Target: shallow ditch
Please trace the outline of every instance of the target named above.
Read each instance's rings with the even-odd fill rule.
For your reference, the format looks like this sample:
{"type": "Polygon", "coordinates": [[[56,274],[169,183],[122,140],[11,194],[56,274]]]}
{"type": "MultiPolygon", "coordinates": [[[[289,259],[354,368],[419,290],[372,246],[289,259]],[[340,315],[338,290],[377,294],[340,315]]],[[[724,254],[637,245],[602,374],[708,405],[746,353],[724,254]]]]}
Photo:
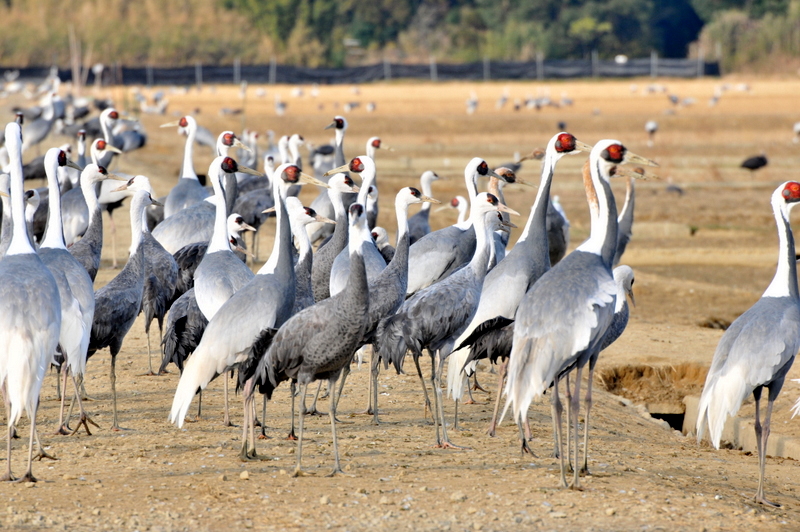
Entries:
{"type": "Polygon", "coordinates": [[[612,393],[626,398],[637,404],[644,404],[652,417],[666,421],[671,427],[682,431],[685,412],[684,396],[700,394],[708,371],[707,367],[694,363],[681,363],[683,364],[664,366],[630,365],[619,366],[599,371],[599,377],[605,389],[612,393]]]}

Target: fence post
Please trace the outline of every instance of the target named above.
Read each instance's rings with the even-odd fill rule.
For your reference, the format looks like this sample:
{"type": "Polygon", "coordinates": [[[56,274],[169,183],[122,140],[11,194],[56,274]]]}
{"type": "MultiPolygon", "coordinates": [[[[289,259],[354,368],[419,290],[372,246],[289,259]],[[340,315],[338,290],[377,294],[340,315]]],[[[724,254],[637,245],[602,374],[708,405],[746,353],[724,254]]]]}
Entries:
{"type": "Polygon", "coordinates": [[[385,81],[391,81],[391,66],[388,59],[384,57],[383,64],[384,77],[385,81]]]}
{"type": "Polygon", "coordinates": [[[269,79],[269,83],[270,85],[274,85],[276,81],[276,60],[274,56],[272,56],[270,62],[269,79]]]}
{"type": "Polygon", "coordinates": [[[240,60],[238,57],[234,59],[233,70],[233,84],[239,84],[241,80],[241,65],[240,60]]]}
{"type": "Polygon", "coordinates": [[[200,62],[198,61],[195,66],[195,73],[197,89],[202,91],[202,66],[200,62]]]}
{"type": "Polygon", "coordinates": [[[537,51],[536,55],[537,75],[537,80],[542,81],[544,78],[544,55],[542,51],[537,51]]]}
{"type": "Polygon", "coordinates": [[[697,78],[703,77],[704,73],[704,51],[702,47],[698,47],[697,71],[697,78]]]}
{"type": "Polygon", "coordinates": [[[483,73],[484,81],[488,81],[491,79],[490,68],[490,61],[489,57],[484,57],[483,62],[483,73]]]}
{"type": "Polygon", "coordinates": [[[436,60],[434,56],[430,56],[430,77],[432,82],[437,82],[438,80],[438,72],[437,67],[436,60]]]}
{"type": "Polygon", "coordinates": [[[148,64],[146,67],[146,71],[147,87],[149,88],[153,86],[154,82],[152,65],[148,64]]]}
{"type": "Polygon", "coordinates": [[[653,78],[657,77],[658,73],[658,57],[657,53],[655,50],[651,51],[651,71],[650,75],[652,79],[653,78]]]}
{"type": "Polygon", "coordinates": [[[592,77],[597,77],[598,75],[598,55],[597,50],[593,49],[591,53],[591,69],[592,77]]]}

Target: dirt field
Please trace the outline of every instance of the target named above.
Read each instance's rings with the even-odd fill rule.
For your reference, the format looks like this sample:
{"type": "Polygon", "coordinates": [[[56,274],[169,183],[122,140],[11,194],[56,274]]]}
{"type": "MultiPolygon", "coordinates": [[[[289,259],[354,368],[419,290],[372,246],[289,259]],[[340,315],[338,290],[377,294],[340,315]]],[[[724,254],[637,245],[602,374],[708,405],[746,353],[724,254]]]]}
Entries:
{"type": "MultiPolygon", "coordinates": [[[[253,128],[303,134],[307,141],[324,144],[331,136],[322,129],[347,101],[362,104],[347,115],[346,156],[359,155],[367,138],[377,134],[397,151],[378,154],[382,225],[395,230],[390,204],[398,188],[416,183],[423,170],[432,169],[451,179],[434,183],[434,196],[444,201],[464,192],[463,165],[476,154],[496,165],[545,144],[561,120],[581,140],[591,144],[602,138],[618,138],[635,152],[659,161],[662,180],[638,183],[634,238],[622,260],[636,271],[636,307],[625,335],[600,358],[591,423],[589,466],[582,493],[558,489],[558,461],[553,458],[549,403],[538,402],[531,410],[535,458],[520,456],[515,426],[505,423],[493,439],[484,434],[496,392],[496,377],[484,369],[478,378],[493,394],[476,393],[477,405],[465,405],[453,441],[470,449],[459,451],[433,449],[433,427],[424,417],[418,381],[414,375],[380,374],[382,426],[354,414],[366,405],[367,369],[354,369],[341,403],[340,450],[347,475],[326,478],[332,459],[328,417],[309,418],[303,464],[310,476],[293,480],[295,443],[283,439],[289,427],[289,388],[279,389],[267,412],[268,440],[258,442],[263,463],[239,462],[240,429],[222,427],[222,385],[215,381],[204,396],[202,419],[179,430],[165,421],[179,375],[146,378],[146,343],[141,320],[130,331],[117,364],[121,433],[110,432],[109,355],[102,351],[89,361],[86,389],[95,399],[86,406],[101,428],[92,435],[54,436],[58,413],[53,375],[44,383],[39,421],[46,447],[59,460],[34,464],[37,485],[4,485],[9,507],[0,522],[10,529],[200,530],[326,528],[341,530],[387,529],[446,530],[767,530],[800,528],[800,471],[795,461],[769,458],[767,462],[767,495],[785,506],[773,511],[752,504],[758,476],[756,457],[736,450],[715,450],[642,415],[641,403],[679,404],[684,394],[699,392],[721,331],[707,325],[730,322],[756,301],[773,276],[778,241],[768,197],[780,181],[800,178],[800,145],[792,143],[792,124],[800,118],[800,80],[724,80],[732,85],[714,108],[707,104],[720,80],[657,80],[681,98],[696,98],[694,105],[675,108],[663,93],[644,94],[650,79],[620,82],[380,84],[351,87],[320,87],[318,96],[292,97],[292,87],[268,87],[261,98],[251,86],[244,101],[236,88],[206,88],[186,94],[168,91],[170,117],[142,116],[149,135],[147,148],[121,158],[117,171],[148,174],[160,195],[173,185],[181,157],[182,137],[157,125],[199,108],[198,121],[212,130],[253,128]],[[513,99],[546,92],[556,101],[565,95],[575,101],[570,107],[512,110],[513,99]],[[754,175],[737,167],[744,157],[766,151],[771,164],[754,175]],[[661,124],[653,147],[648,147],[643,124],[650,118],[661,124]],[[473,90],[481,100],[476,114],[467,116],[464,102],[473,90]],[[277,117],[272,104],[277,93],[287,104],[286,116],[277,117]],[[511,96],[503,110],[494,105],[506,86],[511,96]],[[244,109],[243,115],[220,117],[220,108],[244,109]],[[684,189],[682,196],[667,191],[668,180],[684,189]],[[374,114],[364,111],[368,101],[377,104],[374,114]],[[740,82],[749,83],[749,91],[736,90],[740,82]]],[[[581,156],[560,162],[553,186],[572,222],[572,247],[588,236],[588,214],[580,180],[581,156]]],[[[800,422],[790,420],[789,408],[800,393],[800,384],[788,381],[774,411],[772,435],[800,435],[800,422]]],[[[536,193],[531,188],[507,188],[509,206],[527,215],[536,193]]],[[[119,259],[130,241],[127,208],[117,211],[119,259]]],[[[118,273],[110,268],[111,246],[106,244],[97,288],[118,273]]],[[[271,249],[274,221],[260,232],[262,261],[271,249]]],[[[15,440],[13,471],[23,472],[23,440],[15,440]]],[[[195,154],[196,170],[205,172],[212,153],[201,148],[195,154]]],[[[440,227],[455,221],[455,211],[433,214],[432,225],[440,227]]],[[[539,163],[526,163],[520,176],[537,181],[539,163]]],[[[122,103],[133,99],[120,88],[105,94],[122,103]]],[[[242,411],[237,397],[232,420],[239,424],[242,411]]],[[[614,185],[621,205],[625,185],[614,185]]],[[[310,189],[300,197],[309,201],[318,193],[310,189]]],[[[739,415],[753,415],[751,400],[739,415]]],[[[452,401],[446,401],[446,414],[452,419],[452,401]]],[[[789,376],[800,377],[800,365],[789,376]]]]}

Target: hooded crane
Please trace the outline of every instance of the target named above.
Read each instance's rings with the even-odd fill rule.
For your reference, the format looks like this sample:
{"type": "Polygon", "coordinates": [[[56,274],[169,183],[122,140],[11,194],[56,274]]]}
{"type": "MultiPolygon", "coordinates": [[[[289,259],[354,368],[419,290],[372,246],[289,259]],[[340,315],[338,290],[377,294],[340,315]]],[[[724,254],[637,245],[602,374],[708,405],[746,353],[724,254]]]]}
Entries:
{"type": "Polygon", "coordinates": [[[61,307],[59,291],[53,276],[36,253],[28,238],[23,212],[22,137],[19,124],[11,123],[5,127],[5,145],[8,150],[10,161],[11,212],[14,228],[12,240],[5,256],[0,262],[0,383],[5,389],[7,432],[7,468],[1,480],[14,481],[11,469],[11,451],[15,424],[19,421],[24,409],[31,421],[27,470],[20,481],[36,482],[32,472],[33,442],[36,431],[36,417],[40,392],[46,369],[52,363],[58,342],[61,326],[61,307]]]}
{"type": "Polygon", "coordinates": [[[115,371],[116,359],[125,337],[132,326],[141,309],[145,281],[144,236],[143,220],[145,208],[151,204],[158,204],[147,191],[140,190],[135,193],[131,205],[132,252],[123,270],[106,285],[95,293],[95,313],[90,342],[88,356],[103,348],[108,347],[111,355],[111,365],[110,378],[112,394],[112,405],[113,413],[112,430],[120,430],[117,412],[116,375],[115,371]]]}
{"type": "Polygon", "coordinates": [[[698,441],[702,439],[708,425],[711,442],[718,450],[726,418],[737,413],[743,401],[752,393],[755,400],[755,428],[759,465],[759,482],[754,501],[769,506],[780,506],[766,499],[764,492],[765,466],[772,408],[800,346],[800,298],[798,288],[794,239],[789,220],[789,206],[800,201],[800,183],[788,181],[776,188],[771,197],[772,210],[777,225],[779,240],[779,252],[777,268],[774,278],[760,299],[749,309],[734,321],[721,338],[713,357],[700,400],[696,429],[698,441]],[[768,392],[766,411],[763,424],[760,417],[762,392],[765,388],[768,392]]]}
{"type": "MultiPolygon", "coordinates": [[[[552,405],[558,453],[561,460],[561,486],[567,487],[561,440],[561,405],[556,381],[573,368],[577,369],[575,389],[571,404],[575,434],[575,461],[577,465],[578,416],[582,368],[598,348],[613,318],[616,289],[611,272],[611,263],[616,250],[617,220],[616,207],[609,183],[609,172],[614,165],[629,161],[650,165],[656,164],[630,152],[616,140],[604,140],[596,144],[590,153],[591,175],[598,202],[598,214],[592,217],[590,238],[541,277],[524,296],[517,311],[512,351],[508,367],[508,378],[505,389],[507,397],[506,408],[511,405],[524,443],[523,426],[530,403],[553,385],[552,405]]],[[[579,471],[576,467],[572,489],[579,489],[579,471]]],[[[587,395],[587,424],[591,397],[590,391],[587,395]]]]}
{"type": "MultiPolygon", "coordinates": [[[[258,368],[261,380],[270,384],[273,389],[281,382],[290,379],[297,382],[300,388],[300,397],[305,397],[308,385],[316,380],[327,379],[330,391],[330,407],[329,412],[333,442],[334,464],[330,477],[341,472],[336,433],[336,402],[335,383],[345,365],[349,364],[353,354],[364,332],[368,303],[369,292],[363,252],[369,232],[366,222],[365,209],[357,202],[349,208],[349,250],[352,255],[349,281],[346,288],[337,295],[302,311],[287,321],[277,332],[258,368]]],[[[297,453],[297,463],[293,476],[302,476],[302,451],[305,417],[301,407],[297,453]]]]}
{"type": "Polygon", "coordinates": [[[452,350],[455,340],[467,327],[477,308],[493,245],[491,226],[487,222],[487,215],[497,211],[518,214],[498,201],[494,194],[482,193],[475,196],[471,206],[470,224],[474,227],[477,241],[474,255],[468,265],[445,279],[420,291],[405,301],[397,313],[381,322],[376,333],[376,345],[378,354],[385,363],[392,363],[399,373],[408,348],[416,360],[422,355],[422,350],[427,348],[431,357],[432,369],[431,376],[435,402],[434,416],[437,446],[446,448],[453,447],[448,438],[444,420],[440,380],[444,361],[452,350]],[[441,423],[442,437],[438,436],[441,423]]]}

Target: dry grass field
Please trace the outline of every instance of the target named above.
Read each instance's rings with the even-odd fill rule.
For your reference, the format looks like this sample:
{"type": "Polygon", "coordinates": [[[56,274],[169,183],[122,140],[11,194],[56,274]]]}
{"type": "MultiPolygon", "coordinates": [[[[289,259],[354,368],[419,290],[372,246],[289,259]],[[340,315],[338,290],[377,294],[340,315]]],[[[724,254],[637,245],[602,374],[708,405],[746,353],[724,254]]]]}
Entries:
{"type": "MultiPolygon", "coordinates": [[[[721,80],[582,81],[539,83],[395,83],[321,88],[318,96],[292,96],[292,86],[269,86],[261,98],[251,86],[244,100],[233,86],[171,92],[168,116],[142,115],[149,136],[147,147],[116,162],[116,171],[149,175],[159,195],[175,183],[184,139],[159,124],[199,109],[198,121],[215,132],[227,128],[302,134],[309,143],[326,143],[332,136],[322,128],[338,113],[349,120],[345,154],[360,155],[367,137],[378,135],[396,150],[377,154],[382,209],[378,223],[394,231],[393,196],[400,187],[416,184],[420,173],[430,168],[448,179],[434,183],[434,196],[444,201],[464,192],[463,164],[479,155],[494,166],[545,144],[561,122],[584,143],[615,137],[635,152],[658,161],[660,180],[638,182],[634,238],[622,260],[636,271],[636,307],[625,335],[601,356],[592,420],[590,470],[583,493],[558,489],[558,462],[552,456],[549,404],[540,401],[531,409],[535,458],[520,456],[515,427],[505,423],[493,439],[484,434],[496,392],[495,377],[484,368],[478,376],[493,392],[476,394],[477,405],[465,405],[454,441],[470,448],[463,451],[433,449],[433,427],[425,420],[416,375],[380,374],[383,425],[374,427],[366,417],[347,414],[364,409],[368,371],[354,368],[341,404],[340,449],[347,476],[324,478],[332,459],[328,417],[310,419],[304,463],[312,477],[291,479],[295,444],[283,439],[289,424],[289,393],[281,388],[267,410],[268,439],[258,444],[264,463],[239,462],[240,429],[222,427],[221,386],[215,381],[204,396],[204,418],[179,430],[165,421],[179,375],[146,378],[146,344],[141,320],[130,331],[117,364],[122,432],[111,433],[107,351],[89,361],[86,389],[95,399],[86,406],[101,428],[92,435],[52,436],[58,414],[53,376],[44,385],[39,416],[45,446],[60,460],[35,464],[36,486],[5,485],[8,507],[0,522],[10,529],[216,530],[253,529],[591,530],[790,530],[800,528],[800,471],[795,461],[771,457],[767,462],[767,493],[784,507],[769,511],[751,503],[758,477],[756,456],[733,449],[717,451],[641,415],[633,404],[680,404],[684,394],[698,394],[721,331],[703,325],[733,320],[757,300],[774,273],[778,242],[768,198],[779,182],[800,178],[800,144],[792,143],[792,124],[800,119],[800,80],[726,80],[731,86],[714,108],[706,104],[721,80]],[[556,101],[567,95],[575,102],[569,107],[512,110],[513,101],[547,93],[556,101]],[[754,175],[738,167],[741,160],[764,150],[770,165],[754,175]],[[674,107],[664,93],[646,94],[644,88],[655,81],[694,105],[674,107]],[[648,147],[643,124],[651,118],[660,122],[654,146],[648,147]],[[473,90],[481,101],[474,116],[465,114],[465,101],[473,90]],[[287,105],[286,115],[276,117],[273,102],[278,94],[287,105]],[[511,97],[503,109],[494,105],[506,87],[511,97]],[[244,110],[239,116],[220,116],[221,108],[244,110]],[[667,192],[668,181],[683,188],[683,195],[667,192]],[[361,105],[345,115],[343,105],[357,101],[361,105]],[[366,113],[367,102],[375,102],[376,112],[366,113]],[[750,90],[736,90],[745,81],[750,90]]],[[[572,248],[588,236],[588,212],[580,178],[581,155],[561,161],[552,186],[572,222],[572,248]]],[[[773,414],[773,435],[800,435],[800,422],[790,420],[789,408],[800,393],[799,385],[788,380],[773,414]]],[[[507,202],[526,217],[536,191],[523,187],[508,187],[507,202]]],[[[120,261],[130,240],[127,208],[116,211],[120,261]]],[[[112,278],[110,246],[105,245],[97,288],[112,278]]],[[[273,241],[274,221],[261,229],[261,259],[265,261],[273,241]]],[[[196,170],[205,172],[212,153],[198,148],[195,155],[196,170]]],[[[435,229],[454,222],[454,210],[432,215],[435,229]]],[[[14,441],[14,471],[22,471],[23,441],[14,441]]],[[[519,175],[538,181],[539,164],[529,161],[519,175]]],[[[121,87],[103,94],[120,103],[133,100],[121,87]]],[[[300,198],[310,202],[318,191],[305,189],[300,198]]],[[[614,185],[621,205],[625,184],[614,185]]],[[[750,400],[739,415],[753,415],[750,400]]],[[[242,419],[236,402],[233,422],[242,419]]],[[[800,365],[789,376],[800,377],[800,365]]]]}

